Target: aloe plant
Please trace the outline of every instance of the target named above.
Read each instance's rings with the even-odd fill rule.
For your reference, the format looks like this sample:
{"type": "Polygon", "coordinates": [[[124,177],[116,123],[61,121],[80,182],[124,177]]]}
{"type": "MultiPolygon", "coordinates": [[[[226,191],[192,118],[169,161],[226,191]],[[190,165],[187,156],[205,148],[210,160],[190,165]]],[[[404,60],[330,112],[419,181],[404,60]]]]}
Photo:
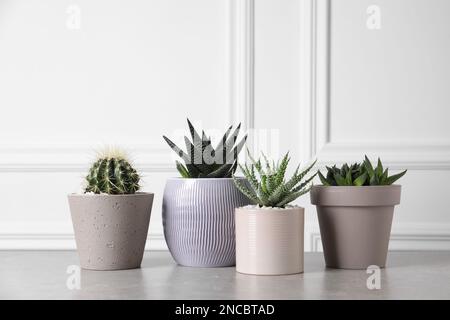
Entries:
{"type": "Polygon", "coordinates": [[[99,154],[97,159],[91,167],[86,178],[87,184],[85,191],[86,193],[90,192],[98,194],[102,193],[111,194],[133,194],[140,189],[139,180],[140,182],[140,177],[137,172],[126,159],[124,153],[119,150],[109,149],[99,154]]]}
{"type": "Polygon", "coordinates": [[[320,179],[323,185],[328,186],[367,186],[390,185],[402,177],[407,171],[406,169],[400,173],[390,176],[387,167],[385,170],[379,157],[376,167],[374,167],[368,157],[365,155],[365,160],[361,163],[356,163],[352,165],[344,164],[340,169],[335,166],[331,167],[326,167],[327,173],[325,177],[319,170],[318,173],[320,179]]]}
{"type": "Polygon", "coordinates": [[[308,173],[316,163],[316,160],[308,167],[301,172],[299,165],[293,174],[287,181],[285,178],[287,168],[290,161],[289,152],[277,163],[271,163],[263,153],[264,163],[264,167],[260,158],[256,162],[249,153],[250,164],[239,165],[241,170],[248,182],[247,184],[233,176],[234,182],[237,188],[248,198],[253,202],[261,207],[278,207],[283,208],[294,200],[310,191],[312,185],[307,185],[313,180],[317,173],[305,179],[308,173]]]}
{"type": "Polygon", "coordinates": [[[168,138],[163,136],[164,139],[168,144],[184,162],[184,164],[176,160],[176,167],[178,171],[183,178],[231,178],[237,167],[237,158],[247,139],[247,134],[242,138],[240,142],[236,144],[237,139],[241,127],[240,123],[232,133],[233,126],[229,127],[215,148],[212,145],[211,139],[203,130],[201,137],[190,121],[187,119],[191,140],[188,137],[184,136],[186,151],[184,151],[168,138]]]}

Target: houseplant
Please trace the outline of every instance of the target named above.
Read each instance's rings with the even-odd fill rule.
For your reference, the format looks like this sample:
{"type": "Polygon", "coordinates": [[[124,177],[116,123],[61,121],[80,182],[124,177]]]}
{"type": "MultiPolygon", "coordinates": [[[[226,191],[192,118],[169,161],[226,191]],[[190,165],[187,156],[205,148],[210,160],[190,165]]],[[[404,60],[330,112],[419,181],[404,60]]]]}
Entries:
{"type": "Polygon", "coordinates": [[[237,167],[237,157],[246,141],[246,136],[236,144],[240,129],[240,124],[233,132],[231,125],[214,148],[210,138],[204,132],[200,135],[188,119],[188,123],[191,139],[185,136],[186,151],[182,150],[164,135],[165,140],[184,162],[176,161],[176,167],[182,177],[168,179],[164,191],[162,212],[164,233],[169,250],[177,263],[184,266],[205,267],[215,267],[234,266],[235,260],[234,209],[239,206],[249,204],[249,200],[236,189],[231,178],[237,167]]]}
{"type": "Polygon", "coordinates": [[[286,181],[285,176],[290,159],[287,153],[278,164],[270,163],[264,155],[265,161],[264,168],[260,158],[257,162],[249,155],[251,162],[250,166],[245,165],[240,167],[249,183],[245,184],[239,179],[234,180],[236,187],[255,205],[244,206],[236,209],[235,213],[236,225],[236,270],[241,273],[261,275],[270,275],[293,274],[303,272],[304,215],[304,208],[289,205],[292,201],[309,192],[310,188],[309,184],[316,174],[305,179],[315,162],[301,172],[298,166],[292,177],[286,181]]]}
{"type": "Polygon", "coordinates": [[[140,267],[143,256],[150,218],[154,194],[137,192],[140,188],[140,177],[121,151],[109,149],[100,153],[90,169],[86,179],[87,184],[83,194],[70,194],[68,198],[81,267],[86,269],[103,270],[132,269],[140,267]]]}
{"type": "Polygon", "coordinates": [[[401,185],[392,185],[407,172],[405,171],[389,177],[388,168],[384,169],[379,158],[375,168],[366,156],[364,162],[351,165],[345,164],[340,168],[328,166],[326,177],[319,171],[318,173],[323,186],[314,186],[311,191],[311,204],[316,204],[326,265],[333,268],[356,269],[365,269],[371,265],[385,267],[394,208],[394,206],[400,203],[401,185]]]}

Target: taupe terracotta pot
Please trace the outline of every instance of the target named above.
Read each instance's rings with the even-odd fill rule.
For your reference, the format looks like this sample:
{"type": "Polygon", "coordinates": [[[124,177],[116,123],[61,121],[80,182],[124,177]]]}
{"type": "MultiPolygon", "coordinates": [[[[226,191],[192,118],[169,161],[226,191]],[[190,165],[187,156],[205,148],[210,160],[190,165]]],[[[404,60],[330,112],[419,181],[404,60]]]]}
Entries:
{"type": "Polygon", "coordinates": [[[331,186],[314,186],[310,192],[311,203],[317,206],[317,210],[326,266],[332,268],[355,269],[365,269],[372,264],[381,267],[385,267],[388,249],[394,206],[400,203],[401,185],[392,185],[390,186],[365,186],[361,187],[331,186]]]}
{"type": "Polygon", "coordinates": [[[154,194],[150,193],[137,193],[128,195],[97,195],[73,194],[68,196],[78,253],[80,260],[80,266],[85,269],[102,270],[113,270],[139,268],[142,261],[148,230],[154,194]]]}
{"type": "Polygon", "coordinates": [[[294,274],[303,272],[304,240],[304,209],[299,207],[280,209],[266,209],[242,207],[235,210],[236,232],[236,270],[241,273],[260,275],[273,275],[294,274]]]}

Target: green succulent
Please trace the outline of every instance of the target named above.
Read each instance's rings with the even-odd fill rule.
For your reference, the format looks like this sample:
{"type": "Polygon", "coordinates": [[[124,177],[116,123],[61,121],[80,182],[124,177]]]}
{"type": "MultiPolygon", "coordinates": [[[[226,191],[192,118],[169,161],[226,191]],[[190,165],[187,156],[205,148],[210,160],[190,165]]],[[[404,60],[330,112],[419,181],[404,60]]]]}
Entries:
{"type": "Polygon", "coordinates": [[[176,145],[166,136],[162,136],[168,144],[184,162],[184,164],[176,160],[176,167],[178,171],[183,178],[231,178],[237,167],[237,161],[238,155],[242,149],[247,139],[247,135],[236,144],[237,139],[241,127],[240,123],[232,133],[233,126],[229,127],[215,148],[212,145],[211,139],[203,130],[201,138],[200,136],[188,118],[187,120],[191,137],[191,141],[188,137],[184,136],[186,151],[184,151],[176,145]]]}
{"type": "Polygon", "coordinates": [[[114,153],[109,152],[109,153],[99,157],[94,163],[90,169],[86,178],[87,184],[85,191],[86,193],[91,192],[98,194],[103,193],[115,195],[116,194],[135,194],[140,188],[139,182],[141,178],[137,172],[125,158],[122,153],[112,152],[114,153]]]}
{"type": "Polygon", "coordinates": [[[310,191],[312,185],[307,185],[313,180],[317,173],[305,180],[305,177],[315,164],[316,160],[302,172],[299,165],[290,179],[286,180],[285,175],[290,160],[289,151],[276,165],[273,160],[271,164],[266,156],[262,153],[265,162],[264,169],[261,159],[255,161],[249,153],[249,157],[252,163],[248,166],[247,164],[239,165],[244,175],[248,182],[247,184],[233,176],[234,182],[237,188],[248,198],[256,204],[260,206],[271,207],[278,207],[283,208],[291,202],[310,191]]]}
{"type": "Polygon", "coordinates": [[[408,170],[404,170],[403,172],[390,176],[389,177],[388,168],[384,169],[379,157],[376,168],[374,167],[366,155],[365,160],[361,163],[356,163],[352,165],[344,164],[340,169],[335,166],[331,167],[326,167],[327,173],[325,177],[319,170],[318,173],[319,177],[323,185],[328,186],[367,186],[390,185],[402,177],[408,170]]]}

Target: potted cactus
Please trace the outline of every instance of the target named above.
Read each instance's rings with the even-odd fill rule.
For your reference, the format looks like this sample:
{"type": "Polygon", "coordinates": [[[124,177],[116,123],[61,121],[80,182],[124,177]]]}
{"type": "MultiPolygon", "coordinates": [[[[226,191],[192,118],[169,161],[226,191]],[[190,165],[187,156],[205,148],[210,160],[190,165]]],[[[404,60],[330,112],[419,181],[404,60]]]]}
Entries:
{"type": "Polygon", "coordinates": [[[102,270],[112,270],[138,268],[142,261],[148,230],[154,194],[138,192],[140,176],[127,159],[123,152],[113,149],[109,149],[99,153],[97,160],[92,165],[86,178],[86,186],[83,194],[70,194],[68,198],[80,262],[80,266],[85,269],[102,270]]]}
{"type": "Polygon", "coordinates": [[[249,166],[245,165],[240,167],[248,181],[246,185],[239,179],[234,180],[236,186],[254,205],[243,206],[235,210],[236,228],[236,270],[241,273],[260,275],[277,275],[303,273],[304,233],[304,208],[288,204],[306,193],[311,189],[310,183],[314,178],[315,174],[306,179],[306,176],[313,166],[315,162],[301,172],[298,166],[292,177],[286,181],[285,174],[290,160],[288,152],[278,164],[270,163],[264,155],[264,169],[260,159],[256,161],[249,155],[252,162],[249,166]]]}
{"type": "Polygon", "coordinates": [[[401,186],[392,184],[404,175],[407,170],[389,177],[388,168],[384,169],[379,158],[375,168],[366,156],[364,162],[351,165],[345,164],[340,168],[335,167],[327,167],[327,173],[325,177],[319,170],[318,174],[323,185],[313,187],[311,191],[311,203],[316,205],[326,265],[332,268],[357,269],[365,269],[371,265],[385,267],[393,215],[394,206],[400,203],[401,186]]]}
{"type": "Polygon", "coordinates": [[[203,131],[201,137],[188,118],[188,123],[191,140],[185,136],[186,152],[177,147],[166,135],[162,137],[184,162],[177,161],[175,165],[182,177],[168,179],[164,191],[162,212],[164,233],[169,250],[177,263],[184,266],[203,267],[222,267],[235,265],[234,208],[250,203],[237,189],[232,182],[232,175],[235,171],[237,166],[237,157],[245,143],[247,135],[236,144],[240,129],[240,124],[232,133],[232,125],[225,133],[214,149],[210,138],[203,131]]]}

